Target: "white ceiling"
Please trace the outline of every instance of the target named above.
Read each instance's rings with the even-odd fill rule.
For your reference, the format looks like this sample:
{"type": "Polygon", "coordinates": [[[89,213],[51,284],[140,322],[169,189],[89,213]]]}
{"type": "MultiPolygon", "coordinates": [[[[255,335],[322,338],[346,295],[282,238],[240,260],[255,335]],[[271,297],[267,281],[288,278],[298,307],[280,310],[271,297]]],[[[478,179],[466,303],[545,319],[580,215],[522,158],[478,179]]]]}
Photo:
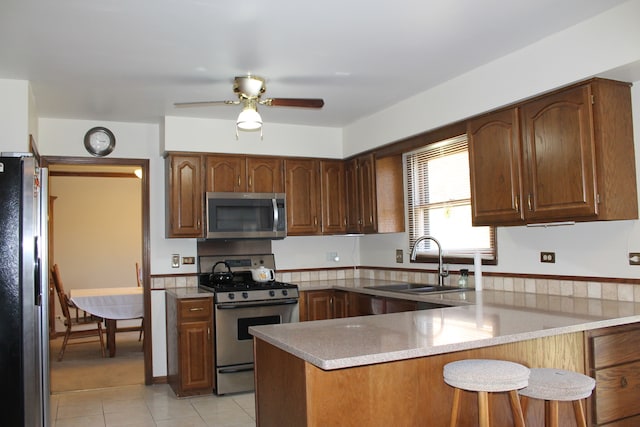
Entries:
{"type": "Polygon", "coordinates": [[[250,73],[267,78],[266,97],[324,98],[326,106],[321,110],[260,106],[264,121],[339,128],[490,61],[620,4],[625,0],[325,0],[319,1],[275,0],[0,0],[0,78],[30,80],[40,117],[158,123],[165,115],[226,119],[235,119],[241,107],[224,105],[201,108],[175,109],[173,102],[235,99],[232,90],[233,76],[250,73]]]}

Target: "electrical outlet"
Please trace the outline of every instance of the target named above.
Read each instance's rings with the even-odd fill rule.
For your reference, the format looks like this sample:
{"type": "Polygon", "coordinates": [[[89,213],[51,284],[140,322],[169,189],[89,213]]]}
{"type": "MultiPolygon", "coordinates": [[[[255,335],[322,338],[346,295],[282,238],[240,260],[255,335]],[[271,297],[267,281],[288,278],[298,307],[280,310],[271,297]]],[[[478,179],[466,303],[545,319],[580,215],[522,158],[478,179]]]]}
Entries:
{"type": "Polygon", "coordinates": [[[185,265],[191,265],[195,264],[195,257],[183,257],[182,260],[182,264],[185,265]]]}
{"type": "Polygon", "coordinates": [[[631,265],[640,265],[640,252],[630,252],[628,257],[630,266],[631,265]]]}
{"type": "Polygon", "coordinates": [[[555,263],[555,252],[540,252],[540,262],[545,263],[555,263]]]}
{"type": "Polygon", "coordinates": [[[403,263],[403,250],[401,249],[396,249],[396,263],[403,263]]]}
{"type": "Polygon", "coordinates": [[[327,252],[326,255],[326,260],[329,261],[338,262],[339,260],[339,256],[337,252],[327,252]]]}
{"type": "Polygon", "coordinates": [[[171,264],[172,268],[179,268],[180,264],[180,255],[178,254],[173,254],[171,260],[171,264]]]}

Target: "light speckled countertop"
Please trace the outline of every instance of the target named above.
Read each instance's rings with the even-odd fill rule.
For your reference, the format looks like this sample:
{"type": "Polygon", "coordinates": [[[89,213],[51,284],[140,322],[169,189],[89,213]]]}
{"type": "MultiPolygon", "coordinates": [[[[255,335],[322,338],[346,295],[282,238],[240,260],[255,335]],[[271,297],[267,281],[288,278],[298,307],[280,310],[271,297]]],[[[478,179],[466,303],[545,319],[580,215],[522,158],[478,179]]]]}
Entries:
{"type": "Polygon", "coordinates": [[[168,293],[171,294],[178,299],[191,298],[213,298],[214,296],[213,292],[202,289],[195,287],[169,287],[164,290],[168,293]]]}
{"type": "Polygon", "coordinates": [[[334,288],[396,298],[402,298],[455,305],[447,308],[317,321],[251,327],[250,331],[253,335],[322,369],[330,370],[433,355],[605,327],[640,322],[640,304],[627,302],[485,290],[480,292],[471,291],[427,295],[414,297],[400,293],[361,289],[369,285],[366,279],[324,281],[299,286],[301,290],[334,288]]]}

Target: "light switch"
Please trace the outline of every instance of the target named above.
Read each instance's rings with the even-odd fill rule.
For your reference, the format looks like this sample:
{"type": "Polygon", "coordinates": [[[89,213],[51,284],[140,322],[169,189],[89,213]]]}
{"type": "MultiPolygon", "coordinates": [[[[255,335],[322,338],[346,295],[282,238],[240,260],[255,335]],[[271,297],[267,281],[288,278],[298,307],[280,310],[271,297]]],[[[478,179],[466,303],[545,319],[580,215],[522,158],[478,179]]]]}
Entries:
{"type": "Polygon", "coordinates": [[[180,255],[178,254],[173,254],[172,257],[172,268],[179,268],[180,264],[180,255]]]}

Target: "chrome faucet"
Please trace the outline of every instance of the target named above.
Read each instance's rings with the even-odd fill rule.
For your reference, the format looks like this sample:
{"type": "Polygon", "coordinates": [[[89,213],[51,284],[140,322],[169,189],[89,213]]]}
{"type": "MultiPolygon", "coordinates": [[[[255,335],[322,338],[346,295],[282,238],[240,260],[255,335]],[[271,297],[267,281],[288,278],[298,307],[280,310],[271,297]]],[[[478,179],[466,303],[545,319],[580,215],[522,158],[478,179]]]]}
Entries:
{"type": "Polygon", "coordinates": [[[440,242],[435,238],[431,236],[421,236],[415,241],[410,257],[410,261],[415,261],[417,253],[417,248],[420,243],[425,240],[431,240],[437,245],[438,249],[438,286],[444,286],[444,278],[448,276],[449,273],[444,271],[443,259],[442,248],[440,242]]]}

